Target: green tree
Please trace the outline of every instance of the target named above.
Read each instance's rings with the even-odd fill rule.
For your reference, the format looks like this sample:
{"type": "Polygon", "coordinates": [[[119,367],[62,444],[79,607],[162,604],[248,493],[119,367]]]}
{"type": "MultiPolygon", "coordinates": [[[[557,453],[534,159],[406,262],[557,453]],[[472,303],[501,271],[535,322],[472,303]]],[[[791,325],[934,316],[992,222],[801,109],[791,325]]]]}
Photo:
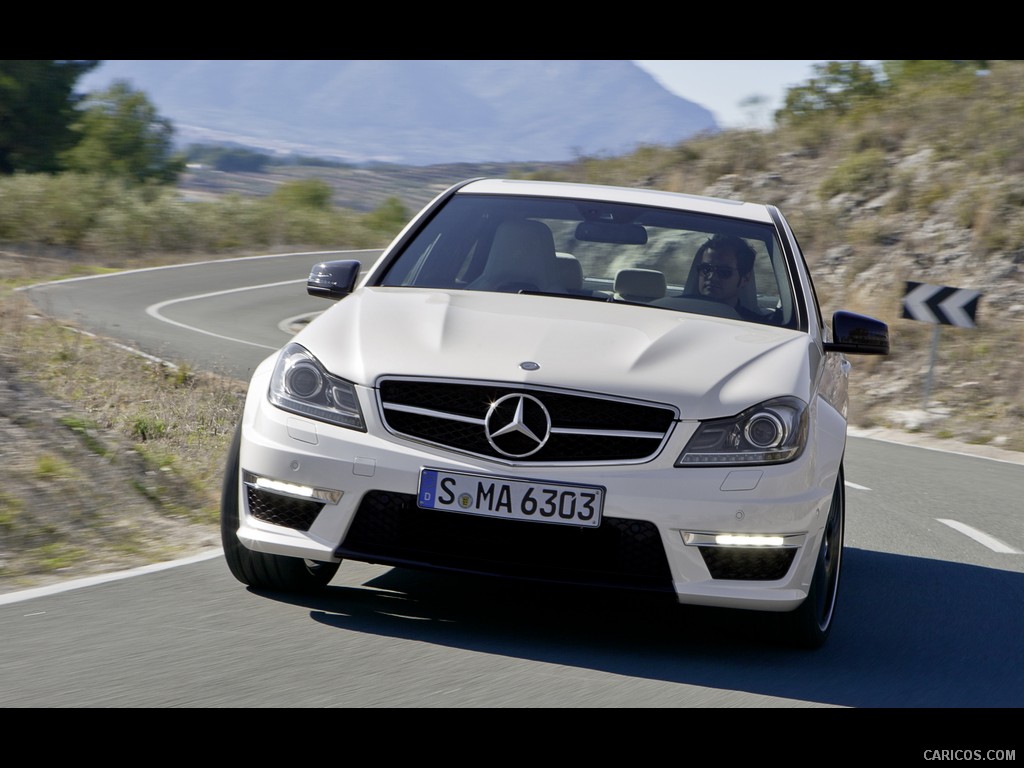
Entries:
{"type": "Polygon", "coordinates": [[[281,205],[287,209],[304,209],[326,211],[330,209],[333,194],[332,189],[328,183],[319,179],[311,178],[285,182],[275,189],[271,196],[273,202],[281,205]]]}
{"type": "Polygon", "coordinates": [[[887,79],[896,86],[913,81],[919,82],[931,79],[943,79],[953,75],[966,73],[970,74],[988,69],[988,61],[984,60],[892,60],[883,62],[883,70],[887,79]]]}
{"type": "Polygon", "coordinates": [[[92,60],[0,60],[0,174],[8,175],[17,171],[30,172],[54,172],[61,169],[60,154],[76,143],[77,137],[70,127],[77,117],[76,107],[81,97],[74,92],[74,86],[79,78],[100,63],[92,60]]]}
{"type": "Polygon", "coordinates": [[[784,107],[776,112],[776,119],[779,123],[796,122],[821,113],[846,114],[857,104],[880,97],[886,92],[886,85],[877,78],[873,68],[858,61],[833,61],[813,66],[815,75],[803,85],[791,88],[787,92],[784,107]]]}
{"type": "Polygon", "coordinates": [[[173,152],[173,126],[169,120],[158,115],[155,108],[143,92],[134,90],[127,81],[116,81],[109,89],[87,95],[83,101],[80,117],[73,127],[81,140],[63,155],[66,169],[122,179],[134,184],[152,183],[174,184],[185,167],[184,157],[173,152]]]}
{"type": "Polygon", "coordinates": [[[272,160],[268,155],[252,150],[241,148],[232,148],[215,145],[191,144],[186,151],[186,160],[190,162],[199,163],[213,168],[218,171],[263,173],[272,160]]]}
{"type": "Polygon", "coordinates": [[[367,214],[364,219],[364,225],[373,232],[392,235],[396,234],[409,220],[410,214],[398,197],[390,196],[373,211],[367,214]]]}

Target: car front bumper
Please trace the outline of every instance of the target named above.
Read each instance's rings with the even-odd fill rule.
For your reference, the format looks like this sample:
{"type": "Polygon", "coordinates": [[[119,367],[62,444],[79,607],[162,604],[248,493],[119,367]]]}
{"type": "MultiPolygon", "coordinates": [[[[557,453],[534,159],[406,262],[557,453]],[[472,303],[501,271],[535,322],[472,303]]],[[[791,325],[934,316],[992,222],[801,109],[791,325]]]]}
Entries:
{"type": "Polygon", "coordinates": [[[266,400],[268,365],[262,365],[253,377],[242,423],[240,454],[240,542],[251,550],[321,561],[352,559],[400,566],[427,567],[531,579],[670,592],[680,603],[774,611],[790,611],[806,599],[845,444],[845,420],[820,400],[812,405],[809,444],[797,460],[774,466],[680,468],[672,465],[696,427],[696,422],[678,422],[663,450],[654,460],[639,464],[572,466],[507,465],[420,444],[388,434],[381,423],[371,390],[357,390],[368,430],[364,432],[313,421],[278,409],[266,400]],[[605,489],[602,525],[595,529],[419,509],[415,501],[423,467],[513,479],[540,478],[553,483],[597,485],[605,489]]]}

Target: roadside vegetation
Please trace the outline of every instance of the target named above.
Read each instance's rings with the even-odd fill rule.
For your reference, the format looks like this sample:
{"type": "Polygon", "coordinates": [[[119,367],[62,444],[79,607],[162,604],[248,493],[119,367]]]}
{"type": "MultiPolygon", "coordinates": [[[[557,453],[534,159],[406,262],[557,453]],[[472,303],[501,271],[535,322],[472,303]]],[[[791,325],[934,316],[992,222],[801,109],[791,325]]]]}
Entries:
{"type": "Polygon", "coordinates": [[[853,62],[824,65],[813,79],[791,90],[771,132],[736,130],[697,137],[673,146],[642,146],[622,157],[577,157],[573,162],[417,168],[356,167],[308,158],[271,158],[246,150],[206,147],[173,150],[173,126],[157,114],[144,95],[121,83],[103,93],[75,96],[73,84],[91,62],[2,62],[0,66],[0,108],[26,115],[25,127],[0,121],[0,449],[7,477],[0,491],[0,591],[154,561],[218,543],[216,524],[223,454],[241,407],[244,383],[158,361],[45,317],[15,289],[45,280],[201,259],[305,249],[377,248],[386,245],[420,206],[454,181],[480,175],[609,183],[775,203],[786,212],[808,257],[825,307],[862,311],[891,323],[893,355],[856,363],[851,418],[854,425],[926,432],[933,436],[1024,451],[1024,138],[1024,61],[887,62],[877,71],[853,62]],[[943,328],[933,362],[933,326],[900,318],[900,300],[905,279],[982,291],[977,329],[943,328]],[[923,381],[933,375],[929,403],[922,403],[923,381]]]}

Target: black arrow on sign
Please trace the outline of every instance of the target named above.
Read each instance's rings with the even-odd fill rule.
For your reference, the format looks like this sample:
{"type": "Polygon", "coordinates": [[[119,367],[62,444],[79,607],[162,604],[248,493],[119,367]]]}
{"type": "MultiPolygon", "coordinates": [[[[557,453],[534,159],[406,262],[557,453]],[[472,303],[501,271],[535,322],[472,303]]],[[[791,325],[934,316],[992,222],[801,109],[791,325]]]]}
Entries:
{"type": "Polygon", "coordinates": [[[907,280],[905,295],[903,301],[903,317],[920,321],[964,327],[975,327],[975,316],[980,293],[976,291],[945,286],[934,286],[907,280]]]}

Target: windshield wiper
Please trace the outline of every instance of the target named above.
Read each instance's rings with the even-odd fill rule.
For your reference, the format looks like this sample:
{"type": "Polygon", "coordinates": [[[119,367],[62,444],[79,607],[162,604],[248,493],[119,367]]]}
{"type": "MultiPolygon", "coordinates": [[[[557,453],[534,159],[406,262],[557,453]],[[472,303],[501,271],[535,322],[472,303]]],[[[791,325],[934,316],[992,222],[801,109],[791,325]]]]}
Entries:
{"type": "Polygon", "coordinates": [[[517,292],[521,295],[545,296],[567,298],[582,300],[607,302],[615,300],[610,295],[602,294],[554,292],[522,289],[517,292]]]}

